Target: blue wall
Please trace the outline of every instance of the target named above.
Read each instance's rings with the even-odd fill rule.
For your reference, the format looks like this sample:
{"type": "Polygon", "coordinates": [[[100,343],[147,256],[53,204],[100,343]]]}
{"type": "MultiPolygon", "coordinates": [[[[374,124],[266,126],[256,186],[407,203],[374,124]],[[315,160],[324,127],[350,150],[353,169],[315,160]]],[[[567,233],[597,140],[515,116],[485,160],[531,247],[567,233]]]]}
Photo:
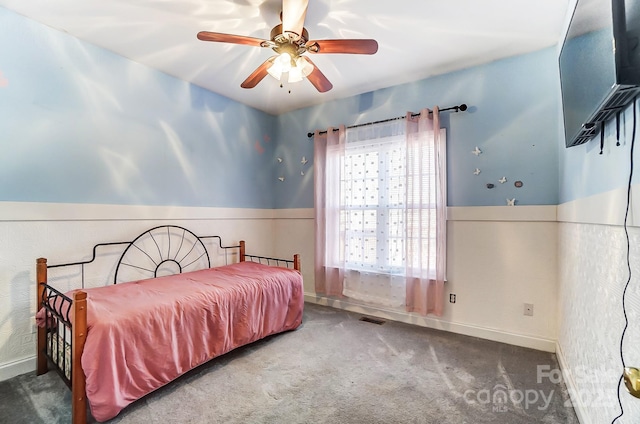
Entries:
{"type": "Polygon", "coordinates": [[[136,63],[0,8],[0,201],[28,201],[115,204],[274,208],[272,159],[275,122],[274,117],[136,63]]]}
{"type": "Polygon", "coordinates": [[[555,205],[558,201],[558,157],[560,104],[557,54],[553,47],[544,50],[426,79],[413,83],[401,85],[288,113],[278,117],[279,146],[277,154],[284,159],[277,170],[286,180],[275,185],[276,207],[281,208],[313,207],[313,176],[311,172],[300,173],[305,167],[300,163],[303,156],[308,159],[313,157],[312,139],[307,138],[307,132],[341,124],[351,125],[404,115],[408,110],[416,112],[423,108],[438,105],[445,107],[466,103],[469,107],[468,112],[454,113],[444,112],[442,121],[448,132],[448,206],[481,206],[506,205],[506,198],[517,198],[516,205],[555,205]],[[484,152],[477,157],[471,153],[476,145],[484,152]],[[523,181],[523,188],[515,188],[514,181],[523,181]],[[500,184],[497,180],[504,176],[508,183],[500,184]],[[472,172],[478,167],[482,173],[477,176],[472,172]],[[486,183],[494,184],[495,188],[487,190],[486,183]]]}
{"type": "Polygon", "coordinates": [[[449,206],[505,205],[507,198],[516,198],[518,205],[558,204],[559,197],[558,180],[559,122],[559,83],[556,52],[552,48],[455,72],[323,104],[274,117],[136,63],[0,8],[0,111],[0,201],[26,201],[265,208],[313,208],[313,144],[306,132],[343,124],[350,125],[394,117],[426,107],[469,104],[467,113],[443,113],[443,124],[448,130],[449,206]],[[484,153],[478,157],[470,153],[477,145],[484,153]],[[497,182],[503,175],[509,180],[504,185],[497,182]],[[523,188],[513,187],[516,180],[523,181],[523,188]],[[474,168],[482,169],[481,175],[473,175],[474,168]],[[487,182],[496,186],[487,190],[487,182]]]}

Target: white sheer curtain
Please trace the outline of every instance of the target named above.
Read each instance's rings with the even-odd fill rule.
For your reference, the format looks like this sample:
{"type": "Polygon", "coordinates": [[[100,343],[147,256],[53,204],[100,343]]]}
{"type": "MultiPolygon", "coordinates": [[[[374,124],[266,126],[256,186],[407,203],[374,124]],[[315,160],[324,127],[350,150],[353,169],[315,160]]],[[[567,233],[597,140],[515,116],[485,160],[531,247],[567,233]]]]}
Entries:
{"type": "Polygon", "coordinates": [[[406,306],[410,312],[442,314],[446,229],[446,185],[436,187],[436,183],[445,184],[446,169],[436,166],[439,160],[445,166],[444,137],[440,132],[437,108],[431,113],[426,109],[417,117],[412,117],[410,113],[403,119],[349,129],[341,127],[336,132],[331,128],[324,134],[316,133],[314,140],[316,239],[316,257],[315,266],[316,292],[332,296],[345,296],[372,304],[391,307],[406,306]]]}
{"type": "Polygon", "coordinates": [[[341,200],[340,185],[334,182],[341,180],[342,171],[340,167],[340,162],[334,159],[343,155],[345,144],[345,127],[341,126],[335,131],[331,127],[322,135],[316,130],[314,137],[314,195],[315,203],[314,207],[315,217],[315,287],[316,293],[339,297],[343,297],[343,283],[345,266],[340,219],[340,210],[341,200]]]}
{"type": "Polygon", "coordinates": [[[407,225],[406,242],[407,246],[406,265],[406,298],[407,310],[425,315],[431,313],[438,316],[442,316],[444,305],[444,283],[446,276],[446,203],[447,199],[446,182],[446,135],[444,129],[440,129],[439,111],[436,106],[430,116],[427,110],[423,110],[417,118],[407,114],[407,225]]]}

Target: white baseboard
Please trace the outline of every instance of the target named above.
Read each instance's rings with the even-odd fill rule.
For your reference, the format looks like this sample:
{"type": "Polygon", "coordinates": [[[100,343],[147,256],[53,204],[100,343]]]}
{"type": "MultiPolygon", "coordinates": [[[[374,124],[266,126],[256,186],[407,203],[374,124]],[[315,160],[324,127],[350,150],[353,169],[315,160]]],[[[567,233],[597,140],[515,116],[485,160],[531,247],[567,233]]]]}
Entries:
{"type": "Polygon", "coordinates": [[[15,361],[4,364],[0,364],[0,381],[4,381],[19,375],[31,372],[35,372],[36,368],[36,357],[32,356],[15,361]]]}
{"type": "Polygon", "coordinates": [[[564,382],[568,392],[576,414],[580,424],[591,424],[591,421],[586,414],[584,410],[584,406],[579,396],[575,396],[579,392],[569,367],[565,359],[561,348],[558,343],[556,346],[556,356],[558,360],[558,363],[562,372],[564,382]]]}
{"type": "Polygon", "coordinates": [[[431,317],[427,317],[412,313],[389,310],[356,303],[343,299],[333,299],[311,293],[305,293],[305,301],[311,303],[322,305],[391,320],[450,332],[494,341],[554,353],[556,348],[556,341],[554,340],[506,332],[498,329],[488,328],[461,323],[450,322],[431,317]]]}

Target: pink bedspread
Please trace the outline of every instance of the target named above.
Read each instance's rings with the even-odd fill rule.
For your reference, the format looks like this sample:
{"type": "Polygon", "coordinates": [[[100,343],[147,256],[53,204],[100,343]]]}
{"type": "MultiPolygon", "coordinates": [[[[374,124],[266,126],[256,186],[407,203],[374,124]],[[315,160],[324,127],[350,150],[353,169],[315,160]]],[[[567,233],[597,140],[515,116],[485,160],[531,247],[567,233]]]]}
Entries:
{"type": "Polygon", "coordinates": [[[93,416],[98,422],[113,418],[126,406],[195,367],[230,350],[273,334],[297,328],[301,324],[303,309],[303,287],[300,273],[290,269],[271,267],[251,262],[244,262],[231,265],[149,280],[145,280],[86,290],[88,297],[88,334],[82,358],[82,366],[86,375],[87,395],[93,416]]]}

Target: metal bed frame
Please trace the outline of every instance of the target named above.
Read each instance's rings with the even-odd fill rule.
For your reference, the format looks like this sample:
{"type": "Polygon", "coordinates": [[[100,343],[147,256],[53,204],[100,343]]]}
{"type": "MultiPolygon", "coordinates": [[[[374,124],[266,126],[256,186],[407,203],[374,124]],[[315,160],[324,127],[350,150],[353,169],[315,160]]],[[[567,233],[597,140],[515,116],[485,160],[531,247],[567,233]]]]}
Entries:
{"type": "Polygon", "coordinates": [[[228,264],[228,249],[237,249],[240,262],[250,261],[272,266],[282,266],[300,271],[300,258],[297,253],[292,260],[245,254],[245,241],[240,241],[238,245],[223,246],[221,236],[198,236],[184,227],[173,225],[161,225],[147,230],[131,241],[99,243],[94,246],[92,256],[90,260],[48,265],[46,258],[38,258],[36,266],[37,310],[45,309],[45,326],[38,328],[37,353],[37,376],[46,373],[50,365],[55,369],[72,392],[72,423],[77,424],[86,423],[86,383],[80,360],[83,351],[87,330],[87,293],[81,290],[85,288],[85,265],[95,262],[98,247],[126,245],[118,261],[114,275],[113,284],[117,284],[121,269],[127,267],[149,274],[149,278],[156,278],[162,266],[168,263],[175,264],[179,273],[212,267],[209,252],[202,240],[217,239],[217,247],[224,251],[225,264],[228,264]],[[81,288],[70,297],[48,284],[48,269],[69,267],[80,266],[81,288]],[[166,251],[158,239],[166,236],[167,243],[166,251]],[[145,239],[151,240],[149,249],[140,242],[145,239]],[[143,259],[144,263],[135,263],[135,253],[143,259]],[[68,347],[71,352],[70,364],[66,361],[68,347]],[[189,268],[204,262],[204,267],[191,269],[189,268]],[[172,240],[178,247],[172,252],[172,240]]]}

